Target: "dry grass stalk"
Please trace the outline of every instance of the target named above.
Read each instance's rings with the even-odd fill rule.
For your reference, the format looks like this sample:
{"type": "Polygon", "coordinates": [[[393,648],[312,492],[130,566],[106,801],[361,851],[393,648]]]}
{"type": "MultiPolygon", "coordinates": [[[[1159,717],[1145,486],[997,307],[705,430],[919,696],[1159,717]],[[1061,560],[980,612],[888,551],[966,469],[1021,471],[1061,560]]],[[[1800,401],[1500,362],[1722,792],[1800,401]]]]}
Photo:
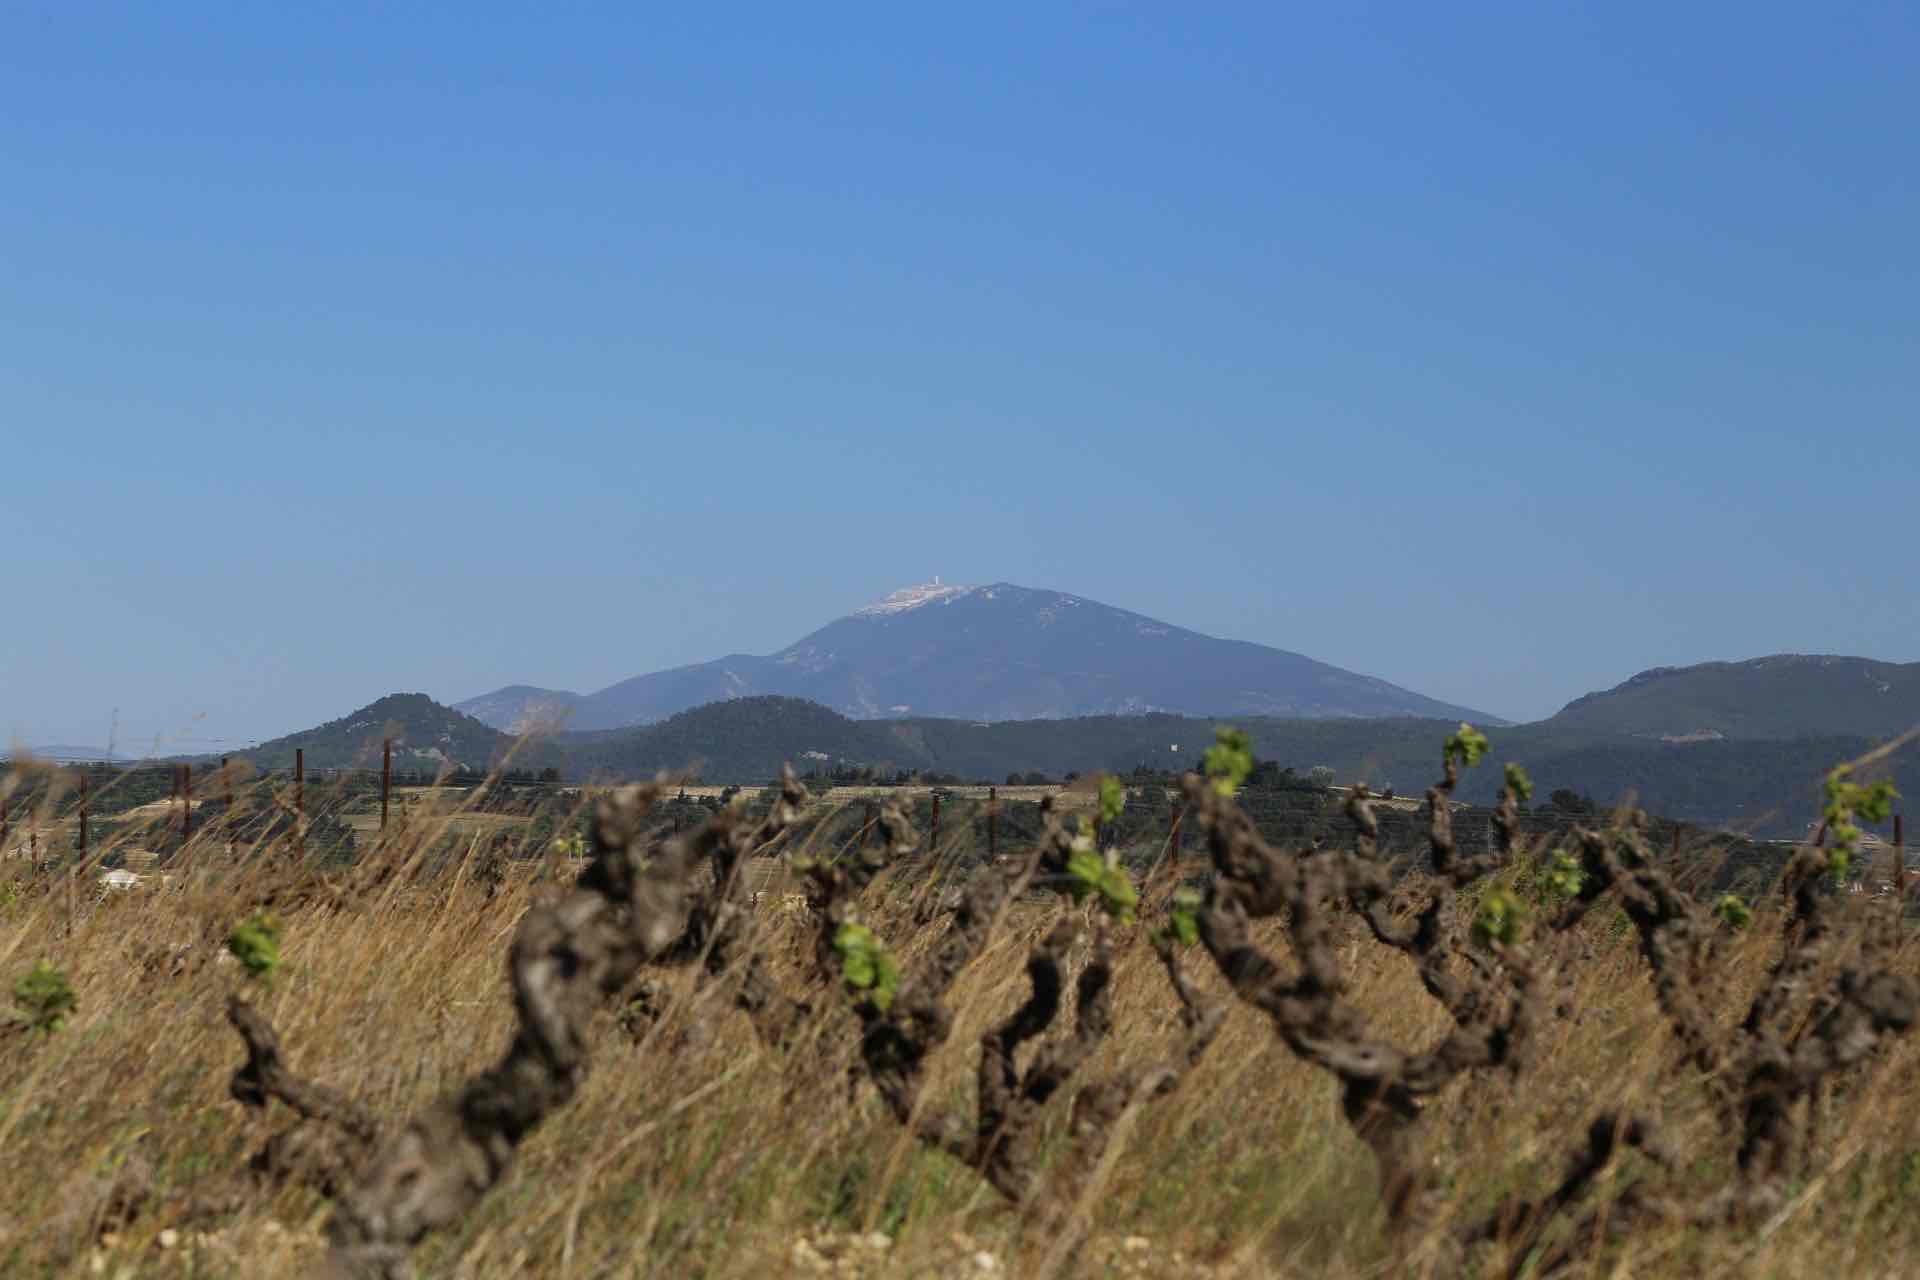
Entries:
{"type": "MultiPolygon", "coordinates": [[[[1415,1081],[1434,1053],[1469,1087],[1419,1093],[1415,1121],[1393,1115],[1400,1077],[1378,1072],[1359,1089],[1250,1020],[1219,1018],[1229,965],[1187,975],[1171,945],[1153,955],[1125,925],[1059,946],[1060,909],[1015,897],[942,979],[972,922],[926,915],[923,868],[909,832],[831,865],[880,864],[842,900],[902,958],[902,998],[931,973],[918,1026],[945,1026],[904,1085],[911,1131],[866,1060],[866,1028],[841,996],[825,918],[739,910],[737,868],[778,829],[738,817],[690,833],[678,852],[615,805],[601,852],[626,851],[590,883],[475,882],[484,847],[452,840],[445,810],[407,818],[346,869],[294,864],[287,826],[245,832],[211,823],[171,860],[172,884],[104,897],[73,872],[2,868],[0,955],[12,976],[42,957],[71,976],[79,1008],[59,1035],[0,1038],[0,1272],[86,1275],[95,1266],[180,1275],[309,1275],[319,1244],[305,1226],[337,1194],[339,1252],[361,1267],[399,1269],[409,1222],[426,1224],[412,1251],[429,1274],[748,1277],[787,1267],[803,1241],[886,1228],[871,1274],[956,1274],[987,1249],[1036,1274],[1123,1274],[1136,1256],[1163,1274],[1373,1276],[1407,1235],[1499,1250],[1505,1271],[1670,1276],[1814,1272],[1893,1276],[1920,1242],[1920,1119],[1906,1104],[1920,1076],[1910,1037],[1912,954],[1892,917],[1793,873],[1777,929],[1733,935],[1659,883],[1662,865],[1623,827],[1582,840],[1582,890],[1524,942],[1489,953],[1465,944],[1463,916],[1431,904],[1461,890],[1436,850],[1437,880],[1376,880],[1361,796],[1353,850],[1288,854],[1293,869],[1250,858],[1235,890],[1255,904],[1337,870],[1343,892],[1322,911],[1340,1003],[1364,1013],[1365,1045],[1428,1044],[1398,1060],[1415,1081]],[[235,1009],[247,1058],[236,1076],[227,1010],[237,973],[216,959],[233,922],[270,907],[287,936],[286,976],[235,1009]],[[601,1013],[646,973],[660,988],[657,1024],[636,1049],[606,1035],[601,1013]],[[1371,1203],[1379,1136],[1408,1162],[1409,1217],[1394,1230],[1371,1203]],[[245,1100],[278,1099],[303,1117],[284,1137],[222,1101],[230,1076],[245,1100]],[[470,1174],[464,1187],[397,1185],[393,1171],[446,1153],[470,1174]],[[1533,983],[1582,1015],[1526,1022],[1523,948],[1533,983]],[[1368,1100],[1357,1125],[1328,1127],[1327,1078],[1368,1100]],[[851,1105],[823,1081],[851,1061],[881,1105],[851,1105]],[[496,1099],[490,1144],[465,1129],[463,1098],[496,1099]],[[1079,1253],[1043,1247],[1060,1212],[1091,1234],[1079,1253]],[[1204,1058],[1166,1050],[1171,1011],[1187,1046],[1214,1044],[1204,1058]],[[513,1002],[498,999],[502,950],[512,953],[513,1002]],[[980,1174],[951,1178],[950,1137],[980,1174]],[[384,1238],[354,1222],[389,1211],[384,1238]],[[1162,1093],[1169,1066],[1187,1083],[1162,1093]]],[[[1297,948],[1300,923],[1286,910],[1244,921],[1245,948],[1265,958],[1297,948]]],[[[146,838],[129,824],[93,851],[93,865],[146,838]]],[[[1026,887],[1051,888],[1044,860],[1026,887]]]]}

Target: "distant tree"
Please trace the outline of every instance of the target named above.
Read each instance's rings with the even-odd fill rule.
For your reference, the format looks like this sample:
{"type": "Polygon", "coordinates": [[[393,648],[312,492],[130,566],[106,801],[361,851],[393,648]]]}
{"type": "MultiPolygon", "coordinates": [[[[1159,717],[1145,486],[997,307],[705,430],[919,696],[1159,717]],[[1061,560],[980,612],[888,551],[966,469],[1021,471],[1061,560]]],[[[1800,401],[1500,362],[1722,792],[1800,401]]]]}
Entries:
{"type": "Polygon", "coordinates": [[[1594,802],[1571,789],[1562,788],[1550,792],[1549,800],[1552,805],[1563,812],[1571,814],[1584,814],[1593,812],[1595,807],[1594,802]]]}
{"type": "Polygon", "coordinates": [[[1243,786],[1252,789],[1275,788],[1287,788],[1295,785],[1296,781],[1292,768],[1284,768],[1274,760],[1257,760],[1245,778],[1243,786]]]}

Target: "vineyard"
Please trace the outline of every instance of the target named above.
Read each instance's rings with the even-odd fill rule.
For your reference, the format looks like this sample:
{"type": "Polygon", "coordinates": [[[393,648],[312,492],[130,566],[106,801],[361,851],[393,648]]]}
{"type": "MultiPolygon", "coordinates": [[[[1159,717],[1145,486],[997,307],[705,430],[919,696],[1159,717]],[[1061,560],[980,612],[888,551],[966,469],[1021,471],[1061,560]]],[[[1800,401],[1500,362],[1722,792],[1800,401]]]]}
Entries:
{"type": "MultiPolygon", "coordinates": [[[[1823,825],[1758,893],[1727,893],[1705,848],[1673,848],[1631,809],[1541,836],[1522,819],[1532,782],[1509,763],[1485,842],[1455,833],[1453,792],[1489,745],[1464,724],[1434,756],[1412,848],[1382,838],[1384,805],[1360,786],[1337,793],[1338,833],[1292,846],[1266,837],[1242,803],[1252,744],[1228,730],[1179,788],[1171,836],[1123,859],[1124,788],[1093,778],[1067,802],[1046,794],[983,855],[972,824],[951,816],[941,838],[892,796],[817,797],[789,777],[765,793],[687,798],[678,780],[563,795],[569,813],[505,821],[477,789],[459,803],[396,804],[391,822],[351,822],[352,858],[323,857],[303,803],[268,776],[182,837],[169,804],[131,805],[79,860],[0,863],[0,966],[12,1004],[0,1029],[0,1274],[11,1276],[1459,1276],[1907,1276],[1920,1252],[1920,1056],[1908,1034],[1920,1005],[1901,851],[1870,840],[1897,800],[1868,757],[1829,774],[1823,825]],[[160,851],[153,873],[107,890],[97,873],[131,848],[160,851]],[[1864,879],[1895,886],[1880,896],[1843,891],[1864,879]]],[[[23,764],[0,780],[17,825],[65,803],[58,772],[23,764]]]]}

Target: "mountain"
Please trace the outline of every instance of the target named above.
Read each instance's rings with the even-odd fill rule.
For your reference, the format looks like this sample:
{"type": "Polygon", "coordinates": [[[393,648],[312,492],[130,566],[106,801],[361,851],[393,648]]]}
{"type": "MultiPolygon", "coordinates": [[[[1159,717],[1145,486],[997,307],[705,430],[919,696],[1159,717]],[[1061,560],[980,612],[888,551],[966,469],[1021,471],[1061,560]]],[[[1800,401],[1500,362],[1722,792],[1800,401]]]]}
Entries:
{"type": "MultiPolygon", "coordinates": [[[[484,770],[504,756],[514,739],[482,722],[433,701],[425,694],[392,694],[339,719],[236,753],[264,769],[290,769],[297,749],[303,749],[308,768],[380,768],[383,738],[392,738],[395,769],[436,771],[444,765],[484,770]]],[[[515,756],[514,764],[538,767],[524,751],[515,756]]]]}
{"type": "MultiPolygon", "coordinates": [[[[740,654],[631,678],[574,701],[569,730],[601,730],[644,724],[717,700],[765,694],[804,698],[856,719],[928,717],[997,721],[1146,713],[1333,718],[1415,716],[1498,725],[1505,721],[1277,648],[1215,638],[1070,594],[1000,583],[977,588],[935,583],[905,589],[827,625],[771,656],[740,654]]],[[[542,701],[573,698],[553,691],[510,687],[455,706],[503,730],[523,721],[542,701]]]]}
{"type": "Polygon", "coordinates": [[[528,685],[510,685],[485,695],[454,704],[452,709],[506,733],[525,733],[543,728],[567,725],[582,700],[582,695],[568,691],[546,689],[528,685]]]}
{"type": "Polygon", "coordinates": [[[1721,739],[1785,739],[1809,736],[1886,737],[1920,725],[1920,662],[1901,664],[1838,656],[1782,654],[1742,661],[1658,668],[1639,673],[1616,687],[1577,698],[1545,723],[1567,729],[1677,742],[1700,742],[1721,739]]]}

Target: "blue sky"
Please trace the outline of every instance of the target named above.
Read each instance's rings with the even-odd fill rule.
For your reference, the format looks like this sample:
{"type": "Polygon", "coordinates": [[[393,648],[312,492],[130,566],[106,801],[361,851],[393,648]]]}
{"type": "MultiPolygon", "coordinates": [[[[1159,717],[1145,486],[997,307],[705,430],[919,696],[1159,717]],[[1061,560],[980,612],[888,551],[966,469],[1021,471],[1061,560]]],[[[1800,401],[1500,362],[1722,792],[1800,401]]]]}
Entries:
{"type": "Polygon", "coordinates": [[[208,749],[329,719],[395,689],[460,699],[514,680],[588,690],[656,667],[775,647],[900,585],[930,578],[1057,587],[1212,633],[1282,646],[1508,717],[1534,717],[1649,666],[1795,650],[1918,660],[1920,157],[1920,8],[1892,5],[824,6],[112,6],[62,2],[0,14],[0,733],[97,744],[119,707],[122,743],[208,749]]]}

